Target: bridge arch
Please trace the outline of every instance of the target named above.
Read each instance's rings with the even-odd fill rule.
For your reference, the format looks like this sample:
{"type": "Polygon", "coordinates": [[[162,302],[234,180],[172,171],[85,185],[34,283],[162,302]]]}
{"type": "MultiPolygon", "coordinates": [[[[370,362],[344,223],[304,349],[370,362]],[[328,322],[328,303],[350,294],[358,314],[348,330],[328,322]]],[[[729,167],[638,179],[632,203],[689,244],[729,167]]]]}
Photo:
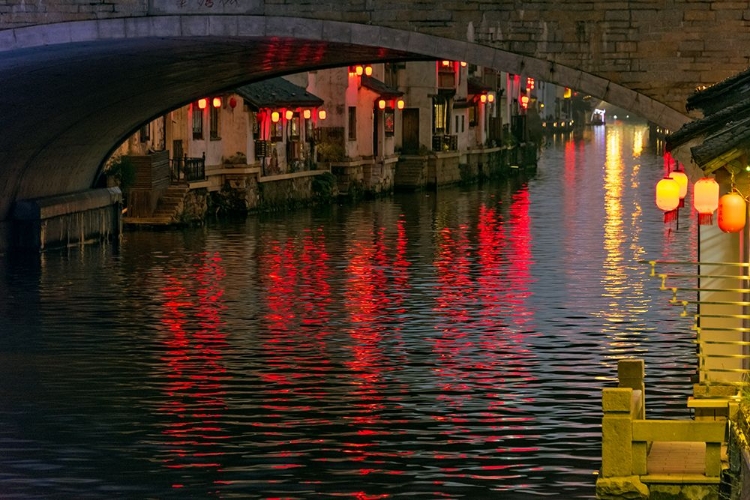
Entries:
{"type": "Polygon", "coordinates": [[[6,112],[0,113],[0,242],[7,241],[10,211],[15,200],[73,192],[91,188],[101,164],[112,149],[146,121],[208,94],[269,77],[359,62],[438,59],[459,60],[512,73],[521,74],[577,90],[629,110],[665,128],[678,129],[689,117],[658,101],[605,78],[559,64],[474,43],[388,27],[302,18],[235,15],[169,15],[95,20],[33,26],[0,31],[0,102],[6,112]]]}

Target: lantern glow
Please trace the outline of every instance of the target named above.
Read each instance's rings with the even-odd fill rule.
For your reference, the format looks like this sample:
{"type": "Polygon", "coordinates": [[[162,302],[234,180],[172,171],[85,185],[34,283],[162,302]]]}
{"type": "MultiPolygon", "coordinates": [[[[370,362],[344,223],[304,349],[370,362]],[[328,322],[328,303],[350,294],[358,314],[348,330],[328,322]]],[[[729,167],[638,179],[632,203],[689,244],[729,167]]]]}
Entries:
{"type": "Polygon", "coordinates": [[[309,109],[305,109],[303,112],[303,115],[304,119],[310,119],[311,115],[311,111],[309,109]]]}
{"type": "Polygon", "coordinates": [[[664,222],[671,222],[677,218],[677,210],[679,206],[679,202],[680,186],[677,181],[669,177],[667,177],[660,180],[656,186],[656,206],[664,212],[664,222]]]}
{"type": "Polygon", "coordinates": [[[220,108],[222,105],[222,101],[220,97],[214,97],[212,101],[212,104],[214,108],[220,108]]]}
{"type": "Polygon", "coordinates": [[[494,102],[495,98],[494,94],[491,93],[487,95],[487,99],[490,103],[494,102]]]}
{"type": "Polygon", "coordinates": [[[318,118],[321,120],[325,120],[327,116],[327,114],[325,110],[322,109],[318,111],[318,118]]]}
{"type": "Polygon", "coordinates": [[[693,187],[693,201],[694,207],[698,212],[698,221],[699,225],[712,225],[713,213],[717,210],[719,203],[719,185],[713,178],[705,177],[697,181],[693,187]]]}
{"type": "Polygon", "coordinates": [[[741,231],[744,227],[746,222],[746,203],[743,197],[734,191],[723,196],[719,199],[718,214],[718,223],[719,227],[723,232],[734,233],[741,231]]]}
{"type": "Polygon", "coordinates": [[[364,72],[364,67],[361,65],[357,65],[355,68],[355,73],[357,76],[361,76],[364,72]]]}
{"type": "Polygon", "coordinates": [[[280,119],[280,113],[277,111],[273,111],[271,114],[271,120],[273,123],[277,123],[280,119]]]}
{"type": "Polygon", "coordinates": [[[398,99],[397,104],[397,108],[400,110],[404,109],[405,105],[405,101],[402,99],[398,99]]]}
{"type": "Polygon", "coordinates": [[[364,72],[366,76],[371,76],[373,72],[373,69],[371,65],[367,65],[364,69],[364,72]]]}
{"type": "Polygon", "coordinates": [[[207,99],[203,98],[198,100],[198,108],[201,109],[205,109],[207,106],[207,99]]]}
{"type": "Polygon", "coordinates": [[[285,115],[286,120],[291,120],[293,116],[293,111],[291,110],[286,110],[285,115]]]}
{"type": "Polygon", "coordinates": [[[679,184],[680,188],[679,199],[680,197],[680,207],[684,207],[684,199],[687,194],[689,181],[687,175],[682,171],[677,170],[670,172],[669,177],[675,180],[679,184]]]}
{"type": "Polygon", "coordinates": [[[482,94],[480,97],[480,101],[483,103],[485,103],[487,100],[487,96],[486,94],[482,94]]]}
{"type": "Polygon", "coordinates": [[[378,99],[378,107],[380,110],[384,110],[386,107],[386,102],[384,99],[380,99],[379,101],[378,99]]]}

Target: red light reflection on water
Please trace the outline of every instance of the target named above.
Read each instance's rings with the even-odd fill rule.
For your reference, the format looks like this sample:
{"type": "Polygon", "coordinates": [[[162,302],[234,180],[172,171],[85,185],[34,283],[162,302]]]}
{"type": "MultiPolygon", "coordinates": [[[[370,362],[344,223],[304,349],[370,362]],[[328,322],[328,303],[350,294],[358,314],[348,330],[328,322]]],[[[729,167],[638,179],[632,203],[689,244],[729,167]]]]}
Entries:
{"type": "MultiPolygon", "coordinates": [[[[496,206],[480,205],[476,232],[466,225],[441,228],[437,236],[435,266],[438,277],[438,294],[435,310],[442,319],[432,340],[437,366],[434,371],[440,381],[438,401],[444,403],[443,414],[433,416],[434,420],[455,424],[443,432],[447,443],[463,443],[481,445],[523,437],[533,419],[532,415],[507,416],[521,411],[514,402],[527,404],[534,400],[525,396],[525,388],[533,378],[526,365],[534,355],[528,347],[525,337],[535,313],[526,306],[532,274],[530,201],[528,189],[524,188],[512,195],[507,221],[496,206]],[[483,423],[483,432],[477,434],[475,425],[483,423]]],[[[449,477],[469,477],[487,480],[499,479],[498,475],[469,473],[462,466],[446,467],[440,469],[449,477]]],[[[434,458],[449,463],[460,463],[468,457],[464,452],[435,453],[434,458]]],[[[513,447],[517,453],[533,453],[538,449],[529,447],[513,447]]],[[[483,471],[494,471],[502,467],[484,463],[483,471]]]]}
{"type": "MultiPolygon", "coordinates": [[[[169,335],[162,340],[166,349],[162,357],[168,381],[163,391],[166,398],[160,410],[170,417],[163,432],[171,447],[161,459],[166,467],[173,469],[220,469],[223,453],[217,445],[229,436],[221,423],[222,415],[227,406],[224,398],[226,394],[224,383],[228,379],[222,353],[227,346],[221,315],[224,309],[222,280],[225,274],[220,255],[215,253],[201,255],[192,275],[183,277],[167,276],[165,285],[162,289],[163,303],[162,323],[169,335]]],[[[175,483],[173,488],[182,488],[185,484],[175,483]]]]}

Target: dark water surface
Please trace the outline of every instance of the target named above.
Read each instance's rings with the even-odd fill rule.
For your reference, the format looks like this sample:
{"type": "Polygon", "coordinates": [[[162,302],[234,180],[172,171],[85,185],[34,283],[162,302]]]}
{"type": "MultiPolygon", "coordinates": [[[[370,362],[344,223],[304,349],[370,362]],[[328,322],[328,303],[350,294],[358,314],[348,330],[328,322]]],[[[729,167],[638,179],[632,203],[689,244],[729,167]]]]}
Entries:
{"type": "Polygon", "coordinates": [[[695,222],[686,209],[677,232],[665,226],[653,200],[654,185],[663,174],[663,159],[644,150],[646,127],[612,126],[589,130],[580,141],[557,140],[544,151],[535,177],[400,196],[361,204],[257,217],[183,231],[127,233],[120,244],[52,252],[30,261],[0,259],[0,498],[355,498],[592,498],[600,460],[601,388],[615,383],[617,358],[635,356],[646,359],[649,417],[687,417],[686,399],[696,363],[689,322],[672,309],[640,258],[695,260],[695,222]]]}

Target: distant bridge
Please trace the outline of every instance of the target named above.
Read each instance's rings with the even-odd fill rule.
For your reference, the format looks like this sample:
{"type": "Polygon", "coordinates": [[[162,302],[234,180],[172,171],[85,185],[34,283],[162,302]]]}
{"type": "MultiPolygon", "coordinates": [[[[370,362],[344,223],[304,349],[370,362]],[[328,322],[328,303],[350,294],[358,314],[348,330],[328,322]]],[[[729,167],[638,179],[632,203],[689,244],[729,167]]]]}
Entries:
{"type": "Polygon", "coordinates": [[[643,0],[638,2],[469,0],[465,1],[337,0],[333,1],[283,0],[121,0],[97,2],[78,0],[5,0],[0,7],[0,253],[7,245],[11,211],[14,201],[90,189],[102,164],[112,149],[145,122],[207,94],[271,76],[352,63],[434,58],[459,60],[570,87],[632,111],[664,127],[676,129],[688,120],[683,104],[697,86],[712,84],[746,68],[750,51],[750,10],[745,2],[643,0]]]}

